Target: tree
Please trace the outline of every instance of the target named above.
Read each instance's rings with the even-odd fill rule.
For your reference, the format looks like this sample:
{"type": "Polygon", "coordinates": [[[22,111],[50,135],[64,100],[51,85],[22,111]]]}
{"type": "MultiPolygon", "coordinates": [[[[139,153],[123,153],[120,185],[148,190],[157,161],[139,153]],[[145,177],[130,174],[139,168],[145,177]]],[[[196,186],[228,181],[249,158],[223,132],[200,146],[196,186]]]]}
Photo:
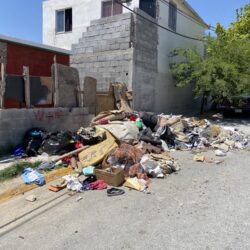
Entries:
{"type": "Polygon", "coordinates": [[[250,94],[250,9],[250,4],[247,4],[241,14],[238,14],[238,18],[235,22],[231,24],[230,28],[226,30],[222,25],[217,24],[215,29],[216,37],[206,36],[205,52],[206,50],[205,56],[200,54],[196,48],[188,49],[184,49],[178,48],[173,51],[173,57],[177,57],[183,59],[179,62],[171,65],[171,70],[177,83],[177,86],[182,87],[188,84],[193,84],[196,97],[202,98],[202,102],[201,113],[203,110],[204,101],[211,97],[214,102],[219,103],[226,99],[231,99],[234,95],[250,94]]]}

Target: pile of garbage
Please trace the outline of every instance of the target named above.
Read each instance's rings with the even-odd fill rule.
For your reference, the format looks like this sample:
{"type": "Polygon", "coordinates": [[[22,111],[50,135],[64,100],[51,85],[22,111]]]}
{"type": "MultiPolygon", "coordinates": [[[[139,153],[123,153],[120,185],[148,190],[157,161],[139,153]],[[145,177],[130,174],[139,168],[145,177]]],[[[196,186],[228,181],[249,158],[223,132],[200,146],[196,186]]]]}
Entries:
{"type": "MultiPolygon", "coordinates": [[[[148,187],[152,181],[151,178],[163,178],[180,169],[179,165],[170,154],[171,150],[186,150],[211,148],[223,154],[233,149],[243,149],[249,145],[249,138],[241,132],[235,129],[222,127],[212,124],[207,119],[189,118],[184,117],[181,115],[173,115],[157,114],[149,112],[136,112],[131,109],[129,99],[124,89],[124,85],[118,84],[115,88],[115,99],[118,110],[106,111],[101,113],[93,119],[89,127],[85,128],[80,128],[76,133],[68,132],[46,133],[43,129],[35,128],[26,133],[23,148],[24,154],[30,155],[45,154],[54,155],[67,153],[61,157],[59,162],[44,162],[34,171],[41,170],[52,169],[59,164],[63,164],[74,169],[75,173],[64,177],[58,185],[50,185],[49,189],[56,192],[66,187],[70,190],[76,192],[81,192],[96,189],[103,189],[107,188],[107,184],[111,186],[117,187],[121,185],[141,191],[147,192],[148,187]]],[[[30,183],[28,175],[32,173],[31,168],[24,172],[26,183],[30,183]]],[[[124,193],[116,189],[111,189],[109,193],[119,194],[124,193]]],[[[33,172],[33,182],[35,182],[35,175],[33,172]]],[[[44,183],[43,180],[37,183],[44,183]]],[[[40,178],[39,174],[35,174],[40,178]]]]}

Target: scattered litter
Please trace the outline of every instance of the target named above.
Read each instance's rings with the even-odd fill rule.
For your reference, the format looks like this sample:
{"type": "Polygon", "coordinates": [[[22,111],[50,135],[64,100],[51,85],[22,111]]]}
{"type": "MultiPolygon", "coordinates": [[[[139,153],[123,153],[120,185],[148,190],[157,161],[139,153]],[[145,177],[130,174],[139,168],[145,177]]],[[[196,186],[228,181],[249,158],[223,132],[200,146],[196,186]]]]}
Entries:
{"type": "Polygon", "coordinates": [[[224,162],[224,160],[219,160],[221,161],[218,160],[214,162],[218,165],[224,162]]]}
{"type": "Polygon", "coordinates": [[[214,151],[216,156],[226,156],[226,153],[221,150],[216,150],[214,151]]]}
{"type": "Polygon", "coordinates": [[[116,188],[109,188],[111,189],[107,189],[107,195],[110,196],[118,196],[123,194],[126,192],[124,190],[116,188]]]}
{"type": "Polygon", "coordinates": [[[217,114],[212,115],[213,118],[222,119],[223,119],[223,114],[219,113],[215,113],[217,114]]]}
{"type": "MultiPolygon", "coordinates": [[[[92,190],[102,190],[112,186],[107,191],[107,196],[112,196],[124,194],[124,190],[115,187],[123,186],[146,193],[150,193],[148,187],[153,178],[163,178],[180,170],[178,162],[171,156],[171,152],[177,150],[190,150],[194,151],[193,161],[220,164],[225,161],[212,159],[200,153],[212,148],[217,156],[226,156],[230,150],[250,148],[249,137],[234,128],[215,125],[204,119],[199,119],[194,117],[188,118],[181,115],[163,114],[158,114],[150,112],[138,112],[131,109],[131,92],[127,91],[126,84],[115,83],[111,85],[114,93],[114,102],[118,110],[111,110],[102,112],[93,118],[89,127],[82,127],[75,133],[68,131],[57,131],[53,133],[48,133],[42,128],[32,128],[26,132],[23,144],[16,147],[15,152],[16,157],[37,156],[42,162],[36,170],[26,168],[22,176],[25,183],[30,184],[45,185],[45,178],[39,171],[48,171],[60,166],[68,167],[74,170],[73,174],[64,176],[58,184],[48,186],[49,190],[55,192],[67,188],[70,195],[92,190]],[[50,155],[60,155],[54,159],[50,155]]],[[[219,113],[212,117],[218,119],[223,118],[219,113]]],[[[82,200],[82,196],[77,196],[76,201],[82,200]]]]}
{"type": "Polygon", "coordinates": [[[100,180],[104,180],[108,185],[112,186],[117,187],[123,184],[124,182],[124,171],[122,168],[118,167],[119,168],[115,168],[97,169],[95,170],[96,178],[100,180]]]}
{"type": "Polygon", "coordinates": [[[164,178],[164,175],[161,169],[161,167],[159,163],[151,158],[150,155],[144,155],[141,160],[140,163],[144,169],[146,173],[154,177],[160,178],[164,178]]]}
{"type": "Polygon", "coordinates": [[[89,176],[94,175],[94,173],[95,167],[91,166],[84,168],[82,171],[85,176],[89,176]]]}
{"type": "Polygon", "coordinates": [[[30,195],[26,197],[25,200],[30,201],[28,202],[33,202],[37,200],[36,196],[34,195],[30,195]]]}
{"type": "Polygon", "coordinates": [[[45,180],[44,176],[37,171],[32,169],[33,168],[26,168],[23,173],[22,176],[23,181],[27,184],[31,184],[34,183],[40,186],[44,185],[45,184],[45,180]]]}
{"type": "Polygon", "coordinates": [[[125,187],[131,188],[142,192],[148,188],[146,181],[143,179],[139,179],[136,177],[132,178],[128,178],[124,184],[125,187]]]}
{"type": "Polygon", "coordinates": [[[202,155],[195,155],[193,158],[194,161],[201,162],[211,163],[215,163],[216,162],[212,159],[206,156],[202,155]]]}
{"type": "Polygon", "coordinates": [[[54,168],[55,167],[55,163],[53,162],[44,162],[40,164],[37,168],[37,170],[41,170],[45,171],[46,170],[50,170],[54,168]]]}
{"type": "Polygon", "coordinates": [[[76,199],[77,203],[78,202],[84,198],[80,196],[79,195],[76,199]]]}
{"type": "Polygon", "coordinates": [[[59,184],[53,185],[49,185],[48,188],[49,190],[54,192],[58,192],[63,189],[65,189],[67,185],[67,182],[64,178],[59,184]]]}
{"type": "Polygon", "coordinates": [[[194,161],[203,162],[205,161],[205,156],[201,155],[195,155],[193,158],[194,161]]]}
{"type": "Polygon", "coordinates": [[[97,181],[90,183],[90,190],[102,190],[107,188],[107,185],[104,180],[97,180],[97,181]]]}

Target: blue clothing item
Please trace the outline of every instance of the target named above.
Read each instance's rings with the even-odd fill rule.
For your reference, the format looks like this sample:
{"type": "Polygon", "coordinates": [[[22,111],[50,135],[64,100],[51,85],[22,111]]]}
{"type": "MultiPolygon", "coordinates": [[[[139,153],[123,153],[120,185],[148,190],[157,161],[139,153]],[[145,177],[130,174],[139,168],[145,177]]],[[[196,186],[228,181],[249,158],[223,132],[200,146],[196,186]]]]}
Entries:
{"type": "Polygon", "coordinates": [[[17,157],[21,157],[26,156],[26,155],[25,151],[22,145],[19,145],[17,146],[13,149],[12,154],[17,157]]]}
{"type": "Polygon", "coordinates": [[[40,186],[44,185],[45,184],[45,180],[44,176],[35,170],[34,170],[31,168],[26,168],[23,173],[22,176],[23,181],[27,184],[31,184],[34,183],[40,186]]]}

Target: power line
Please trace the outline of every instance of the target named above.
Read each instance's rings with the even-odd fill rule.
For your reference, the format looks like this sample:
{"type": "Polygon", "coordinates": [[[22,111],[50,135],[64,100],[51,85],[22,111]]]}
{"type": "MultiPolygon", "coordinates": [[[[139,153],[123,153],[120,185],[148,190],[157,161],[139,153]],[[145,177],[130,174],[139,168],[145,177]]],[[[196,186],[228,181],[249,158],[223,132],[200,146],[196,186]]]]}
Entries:
{"type": "Polygon", "coordinates": [[[205,40],[204,39],[200,39],[188,36],[174,31],[159,24],[149,19],[137,12],[131,9],[123,4],[118,0],[113,0],[117,3],[121,5],[125,8],[129,10],[131,12],[153,24],[159,27],[172,33],[188,39],[194,40],[196,41],[205,42],[205,40]]]}
{"type": "MultiPolygon", "coordinates": [[[[184,12],[180,9],[176,8],[177,12],[179,12],[179,14],[196,23],[199,24],[197,20],[196,20],[191,16],[184,12]]],[[[170,3],[165,0],[160,0],[161,2],[165,4],[169,7],[170,7],[170,3]]],[[[215,31],[215,27],[211,25],[210,24],[208,30],[215,31]]]]}
{"type": "MultiPolygon", "coordinates": [[[[176,7],[177,12],[179,12],[179,14],[198,24],[199,24],[197,20],[195,20],[195,18],[189,15],[180,9],[176,7]]],[[[160,0],[161,2],[165,4],[169,7],[170,7],[170,3],[165,0],[160,0]]],[[[209,26],[209,30],[210,28],[211,27],[213,26],[209,26]]]]}

